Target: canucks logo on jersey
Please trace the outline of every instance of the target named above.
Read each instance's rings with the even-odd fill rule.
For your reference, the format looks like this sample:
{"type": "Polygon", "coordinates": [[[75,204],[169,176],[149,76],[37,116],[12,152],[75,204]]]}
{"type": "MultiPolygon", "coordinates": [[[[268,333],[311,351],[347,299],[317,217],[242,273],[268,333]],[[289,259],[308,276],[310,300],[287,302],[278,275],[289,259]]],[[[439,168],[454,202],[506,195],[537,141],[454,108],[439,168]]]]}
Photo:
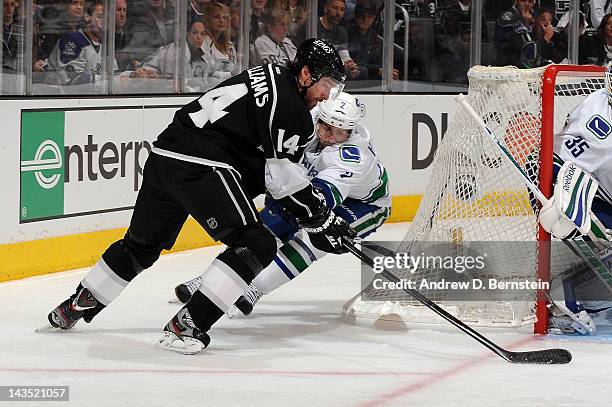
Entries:
{"type": "Polygon", "coordinates": [[[603,140],[608,137],[608,136],[612,131],[612,127],[601,115],[595,114],[587,123],[587,128],[598,138],[603,140]]]}
{"type": "Polygon", "coordinates": [[[355,145],[342,145],[339,150],[341,159],[348,162],[354,162],[358,163],[361,159],[359,147],[355,145]]]}

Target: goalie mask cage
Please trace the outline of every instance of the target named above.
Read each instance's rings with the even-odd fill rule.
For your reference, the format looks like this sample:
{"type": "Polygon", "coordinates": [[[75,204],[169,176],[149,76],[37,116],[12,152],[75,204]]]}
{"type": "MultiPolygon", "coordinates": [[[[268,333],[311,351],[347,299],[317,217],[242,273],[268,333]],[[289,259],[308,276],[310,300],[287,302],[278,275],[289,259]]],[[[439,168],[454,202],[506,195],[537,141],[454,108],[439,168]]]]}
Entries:
{"type": "MultiPolygon", "coordinates": [[[[534,242],[533,245],[511,247],[489,253],[489,259],[495,267],[488,267],[480,279],[501,278],[507,281],[550,281],[551,275],[564,269],[570,261],[566,253],[550,252],[550,235],[540,228],[537,219],[539,207],[508,160],[462,107],[458,106],[456,114],[439,147],[433,163],[432,176],[413,222],[397,251],[401,253],[421,252],[417,249],[424,242],[449,242],[460,245],[464,242],[483,241],[534,242]]],[[[570,112],[591,93],[604,87],[604,68],[596,66],[551,65],[543,68],[519,69],[512,67],[472,67],[468,73],[469,83],[468,101],[488,126],[547,197],[552,195],[553,135],[561,131],[570,112]]],[[[532,297],[500,301],[493,296],[482,301],[450,301],[444,290],[420,290],[420,292],[466,323],[477,326],[522,327],[533,324],[535,333],[546,333],[548,329],[547,296],[545,292],[533,290],[532,297]]],[[[443,324],[442,319],[403,292],[394,290],[375,290],[371,284],[344,305],[344,316],[361,319],[404,321],[410,323],[443,324]]],[[[418,281],[422,277],[433,280],[442,275],[436,269],[420,269],[413,273],[395,269],[394,273],[399,277],[418,281]]]]}

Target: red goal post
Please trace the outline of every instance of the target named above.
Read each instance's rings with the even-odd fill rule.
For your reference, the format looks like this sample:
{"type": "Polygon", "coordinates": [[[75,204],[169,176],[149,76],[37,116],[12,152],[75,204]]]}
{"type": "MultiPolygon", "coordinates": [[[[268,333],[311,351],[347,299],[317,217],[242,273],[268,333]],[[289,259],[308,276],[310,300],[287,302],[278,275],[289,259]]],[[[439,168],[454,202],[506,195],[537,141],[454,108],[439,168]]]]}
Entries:
{"type": "MultiPolygon", "coordinates": [[[[605,67],[590,65],[550,65],[545,69],[542,79],[542,90],[541,94],[542,102],[541,143],[539,185],[542,193],[547,198],[552,197],[553,175],[553,140],[555,128],[555,99],[557,80],[559,76],[582,76],[589,77],[601,75],[605,72],[605,67]]],[[[544,334],[548,332],[549,325],[547,308],[548,300],[545,292],[537,292],[536,315],[537,320],[534,326],[534,334],[544,334]]],[[[538,263],[538,277],[544,281],[550,281],[550,245],[544,243],[540,248],[538,263]]],[[[539,226],[538,237],[539,242],[550,242],[551,238],[549,233],[539,226]]]]}

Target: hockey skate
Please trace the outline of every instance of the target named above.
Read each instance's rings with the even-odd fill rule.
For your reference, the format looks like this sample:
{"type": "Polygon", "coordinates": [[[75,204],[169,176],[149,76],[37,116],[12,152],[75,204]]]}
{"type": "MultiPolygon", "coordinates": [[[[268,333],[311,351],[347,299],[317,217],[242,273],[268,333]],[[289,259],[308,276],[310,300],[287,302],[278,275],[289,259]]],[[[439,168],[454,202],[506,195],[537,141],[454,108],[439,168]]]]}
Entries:
{"type": "Polygon", "coordinates": [[[227,315],[230,319],[238,315],[238,311],[242,313],[242,315],[247,316],[251,314],[254,306],[258,301],[264,294],[255,287],[253,283],[250,283],[246,291],[238,298],[232,307],[228,310],[227,315]]]}
{"type": "Polygon", "coordinates": [[[93,296],[90,291],[79,284],[76,293],[59,305],[48,314],[48,320],[52,327],[64,330],[69,330],[82,318],[89,323],[93,318],[104,306],[97,301],[93,296]]]}
{"type": "Polygon", "coordinates": [[[196,327],[186,307],[180,310],[164,328],[163,336],[158,340],[157,347],[183,354],[190,355],[197,354],[209,345],[210,341],[210,336],[196,327]]]}
{"type": "Polygon", "coordinates": [[[563,334],[591,335],[596,333],[596,327],[592,319],[586,311],[581,306],[575,313],[557,302],[555,302],[549,306],[549,325],[551,330],[555,329],[559,331],[563,334]]]}
{"type": "Polygon", "coordinates": [[[180,284],[175,287],[175,292],[176,296],[181,303],[187,303],[191,298],[193,294],[197,291],[201,284],[202,278],[198,277],[185,283],[180,284]]]}

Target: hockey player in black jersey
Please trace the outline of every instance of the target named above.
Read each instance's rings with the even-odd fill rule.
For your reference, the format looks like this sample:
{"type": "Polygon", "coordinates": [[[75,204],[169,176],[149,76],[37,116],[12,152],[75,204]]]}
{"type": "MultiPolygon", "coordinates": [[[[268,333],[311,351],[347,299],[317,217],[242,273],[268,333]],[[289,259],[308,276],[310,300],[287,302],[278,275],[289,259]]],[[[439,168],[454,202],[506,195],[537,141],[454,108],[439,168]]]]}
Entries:
{"type": "Polygon", "coordinates": [[[298,163],[305,147],[315,134],[309,110],[318,102],[327,99],[332,91],[340,94],[345,78],[343,64],[335,49],[325,40],[309,39],[299,46],[295,59],[288,66],[266,65],[253,67],[227,80],[177,111],[172,122],[159,136],[145,165],[143,183],[138,195],[129,228],[124,238],[112,244],[83,279],[72,296],[53,310],[47,318],[53,327],[70,330],[81,317],[88,322],[119,295],[137,275],[156,261],[161,251],[172,247],[189,214],[216,240],[228,245],[202,273],[202,283],[191,299],[166,325],[157,346],[185,354],[196,354],[209,344],[208,330],[234,303],[257,274],[272,261],[277,249],[274,236],[263,226],[252,199],[265,191],[295,215],[315,246],[325,252],[344,253],[341,238],[354,236],[354,231],[324,205],[324,199],[315,192],[298,163]]]}

